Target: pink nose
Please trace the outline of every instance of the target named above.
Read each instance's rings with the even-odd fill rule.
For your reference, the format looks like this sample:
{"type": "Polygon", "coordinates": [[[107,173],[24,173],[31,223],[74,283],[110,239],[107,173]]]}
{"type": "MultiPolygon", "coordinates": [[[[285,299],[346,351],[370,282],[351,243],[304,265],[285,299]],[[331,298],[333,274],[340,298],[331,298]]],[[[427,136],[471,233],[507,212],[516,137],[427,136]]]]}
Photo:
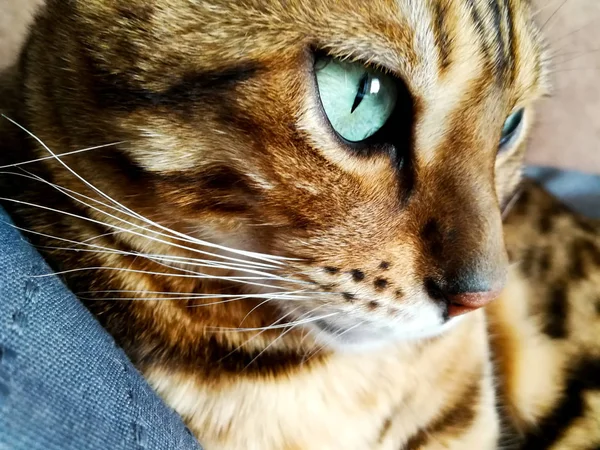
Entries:
{"type": "Polygon", "coordinates": [[[472,293],[466,293],[454,295],[447,295],[447,298],[450,303],[449,306],[449,317],[456,317],[473,311],[483,307],[489,304],[499,296],[500,290],[495,291],[472,293]]]}

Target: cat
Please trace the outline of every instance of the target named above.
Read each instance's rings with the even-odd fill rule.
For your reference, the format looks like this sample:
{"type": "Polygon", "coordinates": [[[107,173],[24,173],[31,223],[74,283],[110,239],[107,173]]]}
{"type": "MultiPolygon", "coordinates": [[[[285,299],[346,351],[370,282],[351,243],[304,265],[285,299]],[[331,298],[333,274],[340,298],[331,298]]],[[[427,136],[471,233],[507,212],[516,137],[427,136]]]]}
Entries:
{"type": "MultiPolygon", "coordinates": [[[[344,0],[196,0],[48,0],[36,19],[18,64],[2,80],[1,165],[14,167],[14,174],[1,177],[3,204],[57,272],[113,336],[165,402],[176,410],[206,450],[401,449],[583,448],[600,438],[583,406],[565,422],[554,421],[572,379],[564,368],[571,352],[581,354],[567,337],[553,338],[529,308],[545,312],[546,295],[526,292],[527,273],[540,255],[535,251],[527,264],[511,266],[538,237],[526,225],[571,221],[561,235],[588,223],[570,213],[549,215],[536,201],[546,195],[529,186],[532,195],[517,197],[527,136],[536,100],[548,93],[548,56],[527,0],[376,0],[366,3],[344,0]],[[508,232],[503,231],[502,214],[514,206],[508,232]]],[[[541,256],[541,261],[562,257],[563,241],[552,238],[556,248],[541,256]]],[[[581,398],[593,384],[576,391],[581,398]]]]}

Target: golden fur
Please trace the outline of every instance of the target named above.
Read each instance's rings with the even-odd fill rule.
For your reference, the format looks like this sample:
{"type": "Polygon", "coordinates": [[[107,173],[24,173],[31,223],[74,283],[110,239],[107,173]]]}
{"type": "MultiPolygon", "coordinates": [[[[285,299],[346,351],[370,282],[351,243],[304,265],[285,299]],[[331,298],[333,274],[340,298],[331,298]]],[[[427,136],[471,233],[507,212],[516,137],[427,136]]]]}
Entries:
{"type": "Polygon", "coordinates": [[[513,423],[515,435],[524,438],[524,448],[583,449],[596,448],[600,442],[600,406],[598,393],[600,386],[600,348],[598,340],[600,333],[599,270],[600,264],[600,223],[579,216],[565,207],[535,184],[528,182],[523,187],[523,194],[505,223],[505,238],[512,259],[518,262],[510,282],[501,299],[488,307],[492,342],[495,352],[498,369],[502,376],[500,394],[513,423]]]}
{"type": "MultiPolygon", "coordinates": [[[[1,110],[24,129],[5,119],[1,124],[3,165],[13,164],[94,146],[105,147],[26,166],[27,171],[1,178],[3,202],[71,287],[112,334],[157,391],[180,414],[207,449],[382,449],[493,448],[506,437],[535,446],[535,426],[544,426],[562,392],[561,384],[532,381],[523,370],[530,350],[528,305],[510,306],[522,295],[517,281],[511,281],[504,297],[488,310],[489,320],[481,310],[449,321],[450,298],[499,291],[505,283],[508,264],[500,213],[509,204],[519,182],[525,135],[532,122],[532,103],[547,91],[542,45],[526,1],[440,0],[313,1],[51,0],[38,16],[19,64],[0,81],[1,110]],[[321,52],[388,70],[407,91],[388,141],[355,152],[332,131],[320,105],[313,69],[315,55],[321,52]],[[499,133],[508,114],[524,107],[524,131],[509,149],[498,150],[499,133]]],[[[534,356],[560,379],[567,357],[558,344],[544,342],[534,356]]],[[[520,228],[507,241],[509,251],[519,247],[520,228]]]]}

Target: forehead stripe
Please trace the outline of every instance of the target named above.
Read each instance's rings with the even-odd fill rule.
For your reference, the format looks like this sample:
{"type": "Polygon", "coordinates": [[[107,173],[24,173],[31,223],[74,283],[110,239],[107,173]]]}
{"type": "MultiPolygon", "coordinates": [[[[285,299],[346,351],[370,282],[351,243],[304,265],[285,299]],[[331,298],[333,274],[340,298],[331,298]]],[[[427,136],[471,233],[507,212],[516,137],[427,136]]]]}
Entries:
{"type": "Polygon", "coordinates": [[[101,107],[134,110],[141,108],[156,106],[178,107],[204,101],[208,98],[222,96],[234,89],[236,85],[255,76],[260,69],[258,64],[250,62],[224,67],[224,68],[190,74],[173,80],[164,90],[157,90],[141,85],[133,85],[129,80],[135,77],[125,73],[112,73],[90,61],[87,68],[93,79],[91,86],[93,96],[101,107]]]}
{"type": "Polygon", "coordinates": [[[447,19],[448,13],[448,6],[439,2],[434,2],[432,6],[434,19],[434,36],[439,53],[441,70],[446,69],[451,63],[451,44],[450,35],[448,29],[447,19]]]}
{"type": "Polygon", "coordinates": [[[518,48],[516,40],[515,26],[513,17],[514,11],[512,0],[504,0],[504,6],[506,14],[506,23],[508,34],[507,33],[508,49],[508,61],[510,70],[509,75],[509,81],[512,83],[516,77],[518,58],[518,48]]]}
{"type": "Polygon", "coordinates": [[[482,50],[488,62],[498,77],[498,82],[513,82],[516,71],[516,54],[515,31],[513,14],[514,8],[511,0],[464,0],[470,12],[473,23],[481,40],[482,50]]]}
{"type": "Polygon", "coordinates": [[[487,25],[484,20],[479,10],[477,5],[474,0],[465,0],[466,3],[471,15],[471,17],[477,32],[477,36],[479,37],[479,43],[481,44],[482,50],[487,60],[489,60],[491,56],[491,50],[487,41],[486,37],[487,33],[486,34],[487,25]]]}
{"type": "Polygon", "coordinates": [[[493,31],[495,32],[496,52],[495,65],[499,74],[505,73],[506,67],[506,57],[505,43],[502,28],[502,16],[500,8],[499,0],[492,0],[489,5],[493,22],[493,31]]]}

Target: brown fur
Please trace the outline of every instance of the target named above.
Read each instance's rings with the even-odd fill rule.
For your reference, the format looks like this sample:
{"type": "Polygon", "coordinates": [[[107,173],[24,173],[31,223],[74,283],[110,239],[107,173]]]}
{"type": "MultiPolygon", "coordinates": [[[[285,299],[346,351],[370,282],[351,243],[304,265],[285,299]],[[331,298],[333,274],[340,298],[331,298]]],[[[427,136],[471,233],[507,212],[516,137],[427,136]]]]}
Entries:
{"type": "MultiPolygon", "coordinates": [[[[545,92],[545,69],[540,40],[524,0],[498,2],[443,0],[420,2],[378,0],[364,5],[348,1],[280,1],[214,2],[94,0],[66,2],[51,0],[38,16],[20,63],[0,84],[7,99],[1,110],[58,153],[104,144],[118,144],[64,158],[69,167],[99,190],[140,215],[134,218],[52,159],[26,168],[75,194],[70,198],[45,184],[15,175],[2,177],[4,203],[53,265],[117,340],[164,399],[179,412],[207,449],[402,448],[494,448],[501,431],[484,313],[472,313],[440,336],[381,343],[367,353],[341,351],[321,339],[328,329],[351,341],[353,320],[361,333],[388,333],[389,328],[410,328],[407,317],[434,308],[441,319],[449,295],[501,289],[508,269],[500,215],[519,182],[524,137],[531,121],[531,103],[545,92]],[[359,152],[351,149],[331,130],[318,99],[313,70],[315,51],[374,65],[395,75],[408,92],[390,139],[359,152]],[[526,107],[525,130],[511,148],[498,153],[499,130],[508,114],[526,107]],[[239,258],[258,270],[281,276],[264,287],[218,278],[249,276],[225,258],[239,258]],[[341,316],[322,325],[293,326],[314,311],[341,316]],[[302,299],[264,301],[269,292],[282,288],[304,294],[302,299]],[[199,243],[191,238],[268,256],[266,260],[199,243]],[[189,259],[168,266],[149,254],[189,259]],[[211,294],[241,297],[218,304],[211,294]],[[230,262],[227,269],[205,266],[215,261],[230,262]],[[72,252],[66,246],[92,251],[72,252]]],[[[509,376],[502,385],[512,427],[521,430],[551,413],[552,400],[533,412],[512,393],[519,382],[517,338],[514,351],[498,364],[509,376]]],[[[11,122],[1,122],[3,165],[47,156],[47,151],[11,122]]],[[[500,323],[496,336],[513,325],[500,323]]]]}
{"type": "Polygon", "coordinates": [[[600,406],[598,402],[598,391],[600,387],[600,348],[597,343],[600,330],[599,298],[600,236],[600,223],[579,216],[565,207],[535,184],[528,183],[523,186],[524,192],[505,224],[506,241],[513,260],[518,262],[512,279],[502,298],[488,309],[491,326],[491,334],[499,370],[503,374],[501,394],[518,436],[524,438],[524,448],[575,449],[596,448],[600,443],[600,406]]]}

